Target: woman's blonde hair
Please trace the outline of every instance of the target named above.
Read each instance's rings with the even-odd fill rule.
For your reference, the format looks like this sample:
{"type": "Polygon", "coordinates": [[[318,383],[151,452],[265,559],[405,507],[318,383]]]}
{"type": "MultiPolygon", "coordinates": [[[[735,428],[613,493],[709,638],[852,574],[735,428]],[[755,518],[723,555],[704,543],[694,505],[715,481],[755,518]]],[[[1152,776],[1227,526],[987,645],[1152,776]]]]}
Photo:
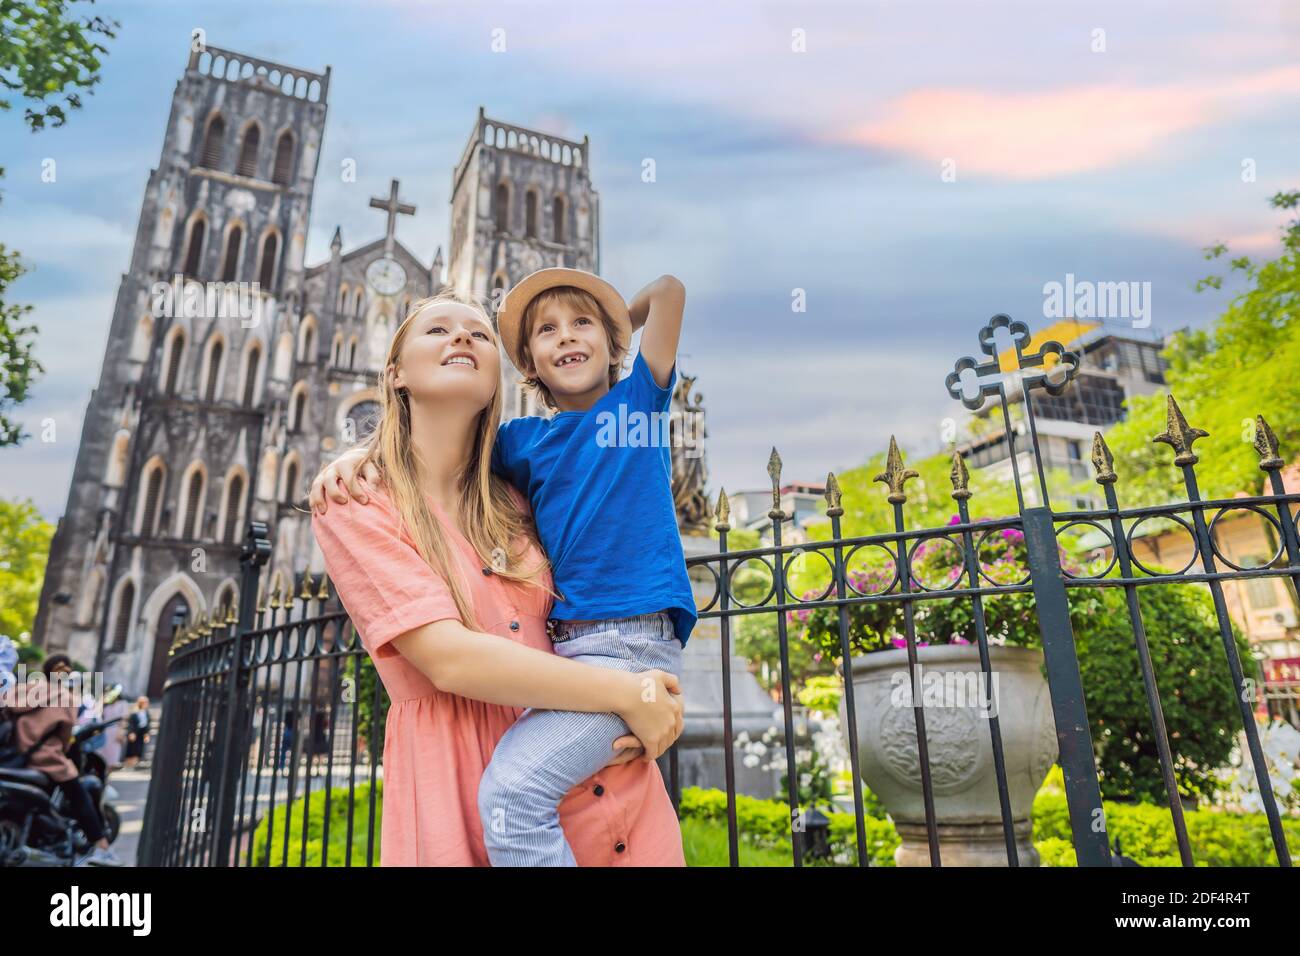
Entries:
{"type": "MultiPolygon", "coordinates": [[[[605,331],[610,353],[610,362],[608,370],[608,382],[610,389],[619,381],[628,346],[621,341],[618,327],[596,298],[586,291],[574,286],[556,286],[545,290],[534,297],[525,308],[521,318],[518,350],[525,363],[535,365],[529,345],[533,328],[542,310],[548,302],[557,301],[577,311],[596,315],[605,331]]],[[[535,392],[548,408],[558,411],[558,406],[550,390],[537,374],[530,376],[521,377],[521,384],[535,392]]]]}
{"type": "MultiPolygon", "coordinates": [[[[470,306],[492,327],[482,305],[474,299],[451,292],[445,292],[413,302],[409,313],[394,334],[378,385],[380,412],[364,461],[375,465],[404,526],[424,560],[447,582],[463,624],[472,629],[480,629],[443,529],[433,515],[422,490],[421,467],[412,441],[410,402],[407,391],[394,386],[393,377],[412,323],[427,309],[448,301],[470,306]]],[[[541,587],[555,595],[541,580],[550,563],[543,557],[533,568],[520,567],[527,544],[538,539],[531,518],[519,511],[505,481],[492,474],[490,464],[503,404],[499,383],[489,404],[478,416],[469,457],[464,465],[457,508],[462,531],[485,565],[502,578],[541,587]]]]}

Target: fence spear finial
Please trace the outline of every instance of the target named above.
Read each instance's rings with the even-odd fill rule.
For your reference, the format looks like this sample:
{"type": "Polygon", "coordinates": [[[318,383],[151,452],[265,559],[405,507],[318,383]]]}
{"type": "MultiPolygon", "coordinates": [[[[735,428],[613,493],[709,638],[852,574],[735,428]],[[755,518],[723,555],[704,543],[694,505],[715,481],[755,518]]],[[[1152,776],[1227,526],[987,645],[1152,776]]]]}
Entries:
{"type": "Polygon", "coordinates": [[[310,600],[313,595],[313,583],[310,571],[304,571],[300,591],[298,597],[303,600],[310,600]]]}
{"type": "Polygon", "coordinates": [[[1191,449],[1195,440],[1208,436],[1208,432],[1201,429],[1189,426],[1174,397],[1171,393],[1167,398],[1167,422],[1166,431],[1154,437],[1152,442],[1169,444],[1175,451],[1174,465],[1182,466],[1195,465],[1199,460],[1199,456],[1191,449]]]}
{"type": "Polygon", "coordinates": [[[772,492],[773,502],[772,509],[768,516],[775,520],[785,517],[781,507],[780,481],[782,468],[782,461],[774,445],[766,468],[772,483],[772,492]]]}
{"type": "Polygon", "coordinates": [[[1113,468],[1113,456],[1100,431],[1096,431],[1094,435],[1091,456],[1091,460],[1096,473],[1095,481],[1099,484],[1109,484],[1117,482],[1117,475],[1113,468]]]}
{"type": "Polygon", "coordinates": [[[834,472],[828,472],[826,486],[825,496],[827,503],[827,509],[826,513],[828,517],[835,517],[843,514],[841,503],[841,490],[834,472]]]}
{"type": "Polygon", "coordinates": [[[919,477],[919,473],[914,470],[905,468],[902,458],[897,446],[895,437],[891,435],[885,470],[872,480],[886,483],[890,491],[888,498],[889,503],[898,504],[905,503],[907,499],[905,488],[906,479],[919,477]]]}
{"type": "Polygon", "coordinates": [[[1284,462],[1279,453],[1279,445],[1277,437],[1262,415],[1257,415],[1254,439],[1254,447],[1261,458],[1260,469],[1267,471],[1279,470],[1283,467],[1284,462]]]}
{"type": "Polygon", "coordinates": [[[954,449],[952,457],[952,467],[950,473],[950,477],[953,487],[951,497],[955,500],[962,500],[969,499],[973,494],[969,488],[969,472],[960,451],[954,449]]]}
{"type": "Polygon", "coordinates": [[[730,509],[729,500],[724,489],[720,489],[719,495],[715,511],[715,529],[719,532],[730,530],[729,517],[730,509]]]}
{"type": "Polygon", "coordinates": [[[328,587],[328,579],[326,573],[322,574],[316,596],[318,600],[324,601],[329,599],[330,595],[328,587]]]}

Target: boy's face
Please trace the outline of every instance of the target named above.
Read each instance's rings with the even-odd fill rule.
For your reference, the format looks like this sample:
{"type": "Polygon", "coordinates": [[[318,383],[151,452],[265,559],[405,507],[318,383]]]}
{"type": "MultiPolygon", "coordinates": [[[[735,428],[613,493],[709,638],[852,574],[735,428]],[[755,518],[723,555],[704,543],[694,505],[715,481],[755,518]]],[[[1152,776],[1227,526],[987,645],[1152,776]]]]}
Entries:
{"type": "Polygon", "coordinates": [[[599,317],[593,313],[577,310],[561,301],[550,301],[542,308],[533,325],[528,342],[535,375],[547,386],[562,408],[570,401],[583,399],[592,394],[602,394],[607,391],[610,360],[610,348],[607,335],[599,317]]]}

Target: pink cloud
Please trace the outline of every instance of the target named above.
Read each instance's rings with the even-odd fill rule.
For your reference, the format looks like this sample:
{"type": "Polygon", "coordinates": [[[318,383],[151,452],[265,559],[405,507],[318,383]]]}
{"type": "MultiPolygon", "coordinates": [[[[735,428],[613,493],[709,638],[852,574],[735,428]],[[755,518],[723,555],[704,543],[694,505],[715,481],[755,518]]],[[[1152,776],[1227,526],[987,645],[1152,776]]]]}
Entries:
{"type": "Polygon", "coordinates": [[[1024,180],[1044,179],[1118,165],[1149,155],[1177,134],[1212,123],[1225,116],[1271,105],[1276,97],[1300,95],[1300,67],[1287,67],[1230,79],[1147,87],[1117,84],[1067,88],[1048,92],[1008,93],[946,88],[921,89],[907,93],[890,103],[882,119],[852,128],[837,141],[896,151],[934,163],[937,173],[943,160],[954,159],[958,177],[971,172],[1007,179],[1024,180]]]}

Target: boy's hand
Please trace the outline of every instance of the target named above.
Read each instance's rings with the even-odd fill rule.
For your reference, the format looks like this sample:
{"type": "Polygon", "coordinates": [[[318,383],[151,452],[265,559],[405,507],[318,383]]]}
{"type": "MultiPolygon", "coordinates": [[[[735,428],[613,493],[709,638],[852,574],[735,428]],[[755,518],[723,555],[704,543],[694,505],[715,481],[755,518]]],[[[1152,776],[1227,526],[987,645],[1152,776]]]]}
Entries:
{"type": "Polygon", "coordinates": [[[357,448],[347,452],[321,470],[312,483],[309,496],[309,500],[312,510],[324,514],[329,499],[344,505],[352,498],[360,504],[367,504],[368,498],[364,483],[379,484],[380,474],[372,463],[361,464],[366,455],[365,449],[357,448]]]}

